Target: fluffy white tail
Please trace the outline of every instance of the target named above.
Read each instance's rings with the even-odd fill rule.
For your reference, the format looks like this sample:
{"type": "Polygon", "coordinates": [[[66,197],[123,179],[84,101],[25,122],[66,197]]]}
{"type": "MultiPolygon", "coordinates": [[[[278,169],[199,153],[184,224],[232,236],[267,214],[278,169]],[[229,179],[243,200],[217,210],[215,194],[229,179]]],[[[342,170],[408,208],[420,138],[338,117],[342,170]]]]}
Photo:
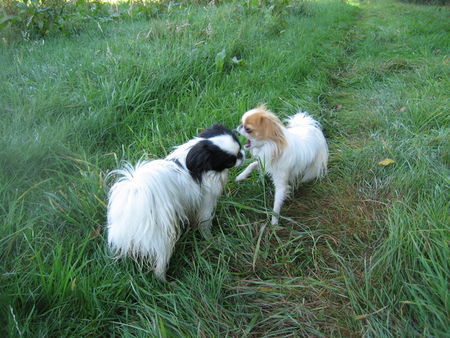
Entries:
{"type": "Polygon", "coordinates": [[[321,131],[321,127],[320,123],[310,116],[308,113],[304,112],[298,112],[298,113],[286,119],[287,124],[289,128],[299,127],[310,126],[317,128],[321,131]]]}

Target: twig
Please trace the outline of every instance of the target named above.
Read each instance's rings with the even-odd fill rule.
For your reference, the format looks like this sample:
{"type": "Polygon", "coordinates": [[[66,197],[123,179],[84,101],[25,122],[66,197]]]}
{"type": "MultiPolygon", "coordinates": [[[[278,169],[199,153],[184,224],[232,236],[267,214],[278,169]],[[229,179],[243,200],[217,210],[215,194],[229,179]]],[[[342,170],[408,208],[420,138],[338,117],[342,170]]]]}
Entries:
{"type": "Polygon", "coordinates": [[[375,200],[370,199],[356,200],[343,199],[342,201],[347,202],[369,202],[378,203],[386,206],[389,204],[387,203],[375,200]]]}
{"type": "Polygon", "coordinates": [[[355,318],[356,320],[360,320],[368,318],[373,315],[378,313],[386,309],[389,306],[384,306],[384,307],[375,311],[371,313],[360,315],[356,316],[355,318]]]}
{"type": "Polygon", "coordinates": [[[261,243],[262,236],[268,223],[265,223],[260,229],[260,231],[258,239],[256,246],[252,264],[253,272],[255,272],[255,267],[258,254],[260,246],[260,241],[261,243]]]}

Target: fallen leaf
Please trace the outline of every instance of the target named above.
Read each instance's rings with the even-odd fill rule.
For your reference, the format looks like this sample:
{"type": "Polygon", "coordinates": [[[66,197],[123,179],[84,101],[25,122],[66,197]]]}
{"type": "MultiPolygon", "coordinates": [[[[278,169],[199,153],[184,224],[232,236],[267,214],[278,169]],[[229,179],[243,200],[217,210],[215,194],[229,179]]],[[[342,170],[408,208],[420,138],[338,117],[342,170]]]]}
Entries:
{"type": "Polygon", "coordinates": [[[380,165],[387,166],[396,162],[392,159],[388,158],[385,159],[377,163],[380,165]]]}
{"type": "Polygon", "coordinates": [[[333,108],[338,109],[342,109],[343,107],[343,105],[339,105],[341,104],[337,105],[333,108]]]}
{"type": "Polygon", "coordinates": [[[436,54],[440,54],[441,52],[441,50],[440,49],[437,49],[433,50],[433,53],[436,54]]]}
{"type": "Polygon", "coordinates": [[[404,106],[400,107],[399,110],[400,112],[404,112],[407,108],[404,106]]]}
{"type": "Polygon", "coordinates": [[[98,226],[91,234],[91,239],[93,239],[97,238],[100,234],[101,230],[101,226],[98,226]]]}

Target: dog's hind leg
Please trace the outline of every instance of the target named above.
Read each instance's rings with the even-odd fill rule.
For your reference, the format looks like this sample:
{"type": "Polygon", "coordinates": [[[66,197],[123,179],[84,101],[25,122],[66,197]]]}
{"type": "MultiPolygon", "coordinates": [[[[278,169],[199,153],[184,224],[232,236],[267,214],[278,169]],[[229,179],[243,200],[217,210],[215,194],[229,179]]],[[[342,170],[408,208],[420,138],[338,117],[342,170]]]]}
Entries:
{"type": "Polygon", "coordinates": [[[278,224],[278,219],[281,209],[281,208],[286,197],[289,192],[288,175],[284,175],[280,177],[275,177],[274,176],[273,181],[275,188],[274,208],[273,209],[274,214],[272,217],[271,224],[274,225],[278,224]]]}
{"type": "Polygon", "coordinates": [[[167,263],[166,260],[159,257],[158,257],[156,261],[156,263],[154,271],[155,275],[160,281],[165,282],[167,281],[166,278],[167,263]]]}
{"type": "Polygon", "coordinates": [[[166,282],[166,273],[173,250],[177,239],[173,239],[162,236],[156,236],[160,238],[155,238],[155,242],[157,243],[157,247],[155,247],[155,254],[153,258],[154,260],[154,272],[157,278],[162,282],[166,282]]]}

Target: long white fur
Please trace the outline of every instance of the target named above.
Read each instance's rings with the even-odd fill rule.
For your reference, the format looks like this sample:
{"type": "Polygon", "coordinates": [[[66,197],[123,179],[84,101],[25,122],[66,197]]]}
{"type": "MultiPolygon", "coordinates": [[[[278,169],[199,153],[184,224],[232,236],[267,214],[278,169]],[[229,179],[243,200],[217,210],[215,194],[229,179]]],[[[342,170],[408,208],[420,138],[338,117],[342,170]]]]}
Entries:
{"type": "Polygon", "coordinates": [[[227,180],[228,170],[220,172],[210,171],[205,173],[200,184],[193,179],[185,167],[186,154],[200,139],[196,138],[178,147],[164,159],[139,162],[136,166],[126,163],[122,169],[111,172],[120,176],[119,180],[110,188],[107,218],[108,222],[108,243],[118,257],[128,255],[141,259],[151,264],[158,279],[165,280],[166,269],[173,251],[174,246],[180,235],[182,225],[188,222],[198,224],[205,235],[210,235],[209,228],[215,212],[217,201],[227,180]]]}
{"type": "MultiPolygon", "coordinates": [[[[246,133],[243,127],[238,127],[238,131],[251,140],[252,144],[250,151],[254,157],[258,158],[264,169],[271,177],[275,187],[274,212],[272,219],[272,224],[277,224],[282,205],[290,190],[290,186],[296,186],[298,183],[310,181],[321,177],[326,174],[327,170],[328,154],[328,147],[319,123],[305,112],[300,112],[285,120],[287,127],[281,126],[287,145],[280,154],[276,158],[277,150],[277,146],[275,142],[271,140],[253,140],[250,134],[246,133]]],[[[257,161],[250,164],[235,180],[240,181],[246,179],[254,169],[260,167],[257,161]]]]}

